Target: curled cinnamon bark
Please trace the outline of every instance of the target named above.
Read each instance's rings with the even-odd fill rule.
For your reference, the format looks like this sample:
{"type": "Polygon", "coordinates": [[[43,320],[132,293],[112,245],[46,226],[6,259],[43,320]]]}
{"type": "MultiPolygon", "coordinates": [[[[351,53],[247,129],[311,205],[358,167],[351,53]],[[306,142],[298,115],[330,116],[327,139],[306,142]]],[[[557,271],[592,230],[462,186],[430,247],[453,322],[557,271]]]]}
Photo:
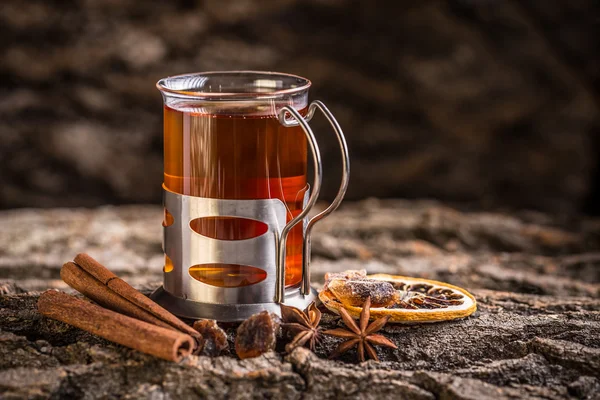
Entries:
{"type": "Polygon", "coordinates": [[[98,304],[104,307],[131,317],[142,320],[155,325],[170,329],[174,328],[152,314],[130,302],[130,301],[111,290],[109,288],[73,262],[66,262],[63,266],[60,272],[61,277],[65,283],[98,304]]]}
{"type": "Polygon", "coordinates": [[[39,312],[46,316],[63,322],[127,347],[167,360],[178,362],[192,353],[195,345],[194,340],[191,336],[181,332],[152,324],[111,311],[91,303],[76,298],[67,294],[53,290],[49,290],[43,293],[40,297],[37,304],[39,312]]]}
{"type": "MultiPolygon", "coordinates": [[[[186,333],[194,337],[198,337],[199,333],[162,307],[135,289],[87,254],[81,253],[74,258],[74,263],[110,290],[136,306],[178,330],[186,333]]],[[[98,293],[106,297],[107,303],[109,297],[114,298],[106,292],[98,293]]],[[[113,308],[110,303],[106,306],[112,309],[117,307],[113,308]]],[[[121,312],[120,308],[115,310],[121,312]]]]}

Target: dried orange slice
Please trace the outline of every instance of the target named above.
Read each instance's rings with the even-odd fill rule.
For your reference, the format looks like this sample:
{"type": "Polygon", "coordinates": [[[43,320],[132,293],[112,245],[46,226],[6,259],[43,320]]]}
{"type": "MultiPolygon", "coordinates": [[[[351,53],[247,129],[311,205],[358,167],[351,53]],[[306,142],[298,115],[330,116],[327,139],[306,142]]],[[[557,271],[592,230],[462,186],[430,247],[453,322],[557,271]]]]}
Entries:
{"type": "MultiPolygon", "coordinates": [[[[388,315],[390,316],[389,322],[396,323],[428,323],[463,318],[472,314],[476,309],[476,301],[473,295],[461,288],[442,282],[418,278],[381,274],[367,275],[358,271],[347,271],[348,281],[356,286],[357,281],[380,281],[389,282],[397,292],[393,302],[384,307],[371,307],[371,318],[374,319],[388,315]]],[[[340,298],[328,287],[328,281],[318,296],[328,309],[338,314],[341,307],[345,308],[353,318],[359,318],[361,307],[353,305],[358,302],[359,298],[352,298],[351,291],[334,290],[340,298]]],[[[355,291],[355,296],[364,296],[365,292],[355,291]]],[[[339,287],[339,276],[336,283],[339,287]]]]}

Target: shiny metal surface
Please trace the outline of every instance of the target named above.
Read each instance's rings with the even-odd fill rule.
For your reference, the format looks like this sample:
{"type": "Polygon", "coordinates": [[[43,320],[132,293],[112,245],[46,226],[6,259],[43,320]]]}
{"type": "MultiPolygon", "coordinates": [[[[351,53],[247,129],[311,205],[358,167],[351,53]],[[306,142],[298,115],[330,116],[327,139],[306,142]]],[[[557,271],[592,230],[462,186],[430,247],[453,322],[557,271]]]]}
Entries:
{"type": "Polygon", "coordinates": [[[341,152],[342,160],[342,174],[341,183],[336,196],[330,205],[324,210],[309,220],[305,227],[303,251],[302,293],[306,294],[310,292],[311,235],[314,225],[328,215],[337,209],[341,203],[348,187],[350,170],[349,154],[347,144],[341,127],[333,115],[329,110],[322,102],[317,100],[312,102],[309,106],[307,114],[303,119],[294,118],[293,120],[287,119],[280,114],[280,122],[285,126],[296,126],[300,124],[306,132],[305,127],[310,130],[310,128],[307,123],[313,118],[317,109],[323,113],[332,127],[337,137],[341,152]]]}
{"type": "Polygon", "coordinates": [[[350,171],[350,165],[348,147],[341,127],[333,115],[325,105],[320,101],[313,101],[309,107],[309,115],[311,109],[314,116],[314,110],[318,108],[325,116],[332,127],[337,138],[340,148],[342,160],[342,172],[341,183],[336,196],[332,202],[327,208],[310,219],[307,224],[304,236],[303,257],[302,287],[301,290],[304,295],[311,291],[310,282],[311,242],[312,230],[317,223],[337,209],[341,203],[346,193],[349,181],[350,171]]]}
{"type": "Polygon", "coordinates": [[[277,199],[249,200],[225,200],[181,195],[163,188],[164,206],[174,217],[173,224],[164,228],[164,250],[166,255],[171,258],[174,267],[172,271],[164,273],[164,289],[173,296],[209,304],[224,304],[265,303],[273,302],[275,296],[277,255],[277,243],[286,222],[286,209],[284,203],[277,199]],[[217,216],[241,217],[263,222],[268,226],[268,231],[258,237],[242,240],[219,240],[201,235],[190,228],[190,221],[197,218],[217,216]],[[188,271],[191,266],[211,263],[240,264],[263,269],[267,274],[266,279],[253,285],[229,288],[209,285],[193,278],[188,271]]]}
{"type": "MultiPolygon", "coordinates": [[[[244,304],[210,304],[187,300],[174,296],[160,287],[150,296],[153,300],[173,313],[181,317],[193,319],[203,318],[208,319],[213,319],[224,322],[245,320],[252,315],[265,310],[281,316],[279,303],[272,302],[268,303],[244,304]]],[[[285,304],[296,307],[303,310],[307,308],[309,304],[317,299],[317,293],[313,288],[307,296],[300,293],[299,287],[287,288],[285,292],[285,304]]]]}
{"type": "MultiPolygon", "coordinates": [[[[286,118],[288,114],[300,125],[305,134],[313,157],[314,173],[312,192],[302,212],[285,225],[281,233],[279,241],[277,259],[277,267],[275,297],[275,302],[280,303],[284,301],[285,289],[285,269],[286,247],[287,237],[292,228],[299,222],[303,220],[316,202],[320,191],[322,179],[322,165],[320,153],[316,139],[312,130],[308,124],[297,110],[289,106],[283,106],[279,113],[278,117],[281,124],[285,126],[292,126],[287,124],[288,119],[286,118]]],[[[310,286],[309,277],[307,284],[310,286]]]]}

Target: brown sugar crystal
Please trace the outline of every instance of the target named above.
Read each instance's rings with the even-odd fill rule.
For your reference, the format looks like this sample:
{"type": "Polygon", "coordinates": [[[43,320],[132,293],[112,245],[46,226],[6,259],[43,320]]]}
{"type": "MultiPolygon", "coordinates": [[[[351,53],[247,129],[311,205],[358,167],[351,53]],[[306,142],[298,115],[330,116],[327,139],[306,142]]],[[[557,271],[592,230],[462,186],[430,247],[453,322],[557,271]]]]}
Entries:
{"type": "Polygon", "coordinates": [[[396,291],[391,283],[385,281],[370,279],[353,280],[337,279],[333,279],[328,283],[328,288],[345,306],[359,306],[365,302],[367,298],[371,298],[371,303],[373,307],[385,307],[394,304],[398,296],[396,291]]]}
{"type": "Polygon", "coordinates": [[[279,318],[275,314],[264,311],[250,317],[246,320],[238,327],[235,342],[235,349],[237,354],[241,359],[257,357],[275,348],[276,341],[280,326],[279,318]]]}
{"type": "Polygon", "coordinates": [[[206,356],[215,357],[219,355],[228,348],[227,336],[224,330],[219,326],[215,320],[198,320],[193,324],[193,328],[201,334],[204,341],[204,345],[200,354],[206,356]]]}

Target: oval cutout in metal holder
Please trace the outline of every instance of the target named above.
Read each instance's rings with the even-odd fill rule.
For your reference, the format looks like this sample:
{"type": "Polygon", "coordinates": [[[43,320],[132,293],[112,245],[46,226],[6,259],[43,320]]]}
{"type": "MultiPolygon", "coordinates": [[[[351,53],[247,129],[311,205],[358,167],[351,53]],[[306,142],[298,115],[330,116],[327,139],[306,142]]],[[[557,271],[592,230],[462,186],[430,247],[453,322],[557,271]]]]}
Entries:
{"type": "Polygon", "coordinates": [[[243,240],[258,237],[266,233],[269,228],[267,224],[261,221],[248,218],[229,216],[209,216],[192,219],[189,224],[191,229],[195,232],[203,236],[219,240],[243,240]]]}
{"type": "Polygon", "coordinates": [[[163,219],[162,226],[165,227],[171,226],[174,222],[174,218],[172,214],[165,208],[164,209],[164,215],[163,219]]]}
{"type": "Polygon", "coordinates": [[[168,255],[165,254],[165,261],[163,269],[164,274],[165,273],[169,273],[173,271],[174,267],[173,263],[171,259],[168,255]]]}
{"type": "Polygon", "coordinates": [[[229,288],[233,288],[247,286],[261,282],[267,278],[267,272],[263,269],[251,266],[239,264],[210,263],[198,264],[189,268],[189,273],[191,277],[198,281],[211,286],[229,288]]]}

